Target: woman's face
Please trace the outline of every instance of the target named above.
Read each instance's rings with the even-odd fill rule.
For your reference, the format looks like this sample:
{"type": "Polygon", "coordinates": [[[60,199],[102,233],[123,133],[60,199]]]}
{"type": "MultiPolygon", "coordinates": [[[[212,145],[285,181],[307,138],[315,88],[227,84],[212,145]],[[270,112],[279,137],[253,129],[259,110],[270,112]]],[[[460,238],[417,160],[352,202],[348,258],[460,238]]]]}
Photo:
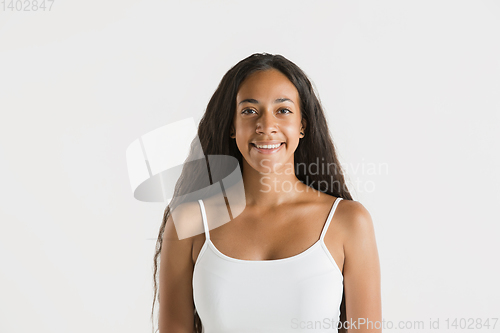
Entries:
{"type": "Polygon", "coordinates": [[[236,143],[245,161],[254,169],[265,173],[277,171],[293,163],[293,157],[298,144],[306,125],[301,116],[299,95],[297,90],[284,74],[275,69],[256,72],[247,77],[241,84],[236,97],[236,111],[234,119],[234,125],[232,138],[236,138],[236,143]],[[263,145],[281,145],[275,149],[256,147],[263,145]]]}

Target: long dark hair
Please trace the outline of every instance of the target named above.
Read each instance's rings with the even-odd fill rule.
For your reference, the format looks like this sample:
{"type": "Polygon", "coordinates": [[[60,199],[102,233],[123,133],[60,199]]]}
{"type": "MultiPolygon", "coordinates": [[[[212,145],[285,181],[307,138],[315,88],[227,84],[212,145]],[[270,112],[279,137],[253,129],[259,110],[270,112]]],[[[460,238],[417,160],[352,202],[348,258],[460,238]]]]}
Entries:
{"type": "MultiPolygon", "coordinates": [[[[314,91],[312,84],[306,75],[297,65],[280,55],[275,55],[264,53],[256,53],[240,61],[225,74],[209,102],[205,112],[199,124],[197,134],[204,155],[228,155],[237,159],[241,169],[243,165],[242,156],[234,139],[230,138],[230,134],[236,107],[236,96],[240,85],[246,77],[257,71],[275,69],[284,74],[294,85],[298,91],[301,104],[300,108],[302,116],[306,121],[305,134],[297,148],[294,154],[296,177],[305,184],[319,191],[348,200],[353,200],[348,190],[321,104],[314,91]],[[310,173],[308,166],[320,160],[322,165],[327,165],[328,172],[320,172],[310,173]],[[326,189],[320,188],[326,183],[326,189]]],[[[155,303],[158,293],[158,303],[160,299],[157,288],[158,260],[162,249],[163,235],[166,223],[175,205],[175,198],[197,190],[194,184],[202,182],[202,170],[195,167],[190,169],[184,168],[176,184],[174,192],[174,198],[165,209],[163,218],[156,244],[156,252],[154,258],[154,296],[151,316],[153,321],[155,303]]],[[[194,333],[201,333],[201,321],[195,309],[194,318],[194,333]]],[[[340,319],[342,323],[346,320],[344,292],[340,308],[340,319]]],[[[193,142],[187,161],[193,159],[189,157],[200,153],[193,142]]],[[[346,332],[345,328],[340,328],[338,332],[346,332]]]]}

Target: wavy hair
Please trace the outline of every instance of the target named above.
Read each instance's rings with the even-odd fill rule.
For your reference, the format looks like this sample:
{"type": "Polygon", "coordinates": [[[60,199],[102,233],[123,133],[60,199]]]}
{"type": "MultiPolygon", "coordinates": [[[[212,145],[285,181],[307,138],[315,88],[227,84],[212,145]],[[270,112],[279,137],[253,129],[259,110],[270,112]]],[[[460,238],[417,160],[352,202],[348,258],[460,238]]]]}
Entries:
{"type": "MultiPolygon", "coordinates": [[[[298,179],[305,184],[319,191],[348,200],[353,200],[348,190],[321,104],[307,75],[294,63],[282,56],[265,53],[255,53],[237,63],[223,77],[207,106],[206,110],[199,123],[197,134],[204,155],[228,155],[237,159],[242,170],[243,158],[236,144],[236,140],[230,138],[236,106],[236,96],[241,83],[251,74],[257,71],[276,69],[285,75],[295,86],[299,94],[301,115],[306,120],[305,135],[301,140],[294,154],[295,172],[298,179]],[[327,166],[328,172],[309,173],[309,168],[299,167],[318,162],[319,158],[327,166]],[[326,189],[321,189],[321,184],[327,184],[326,189]]],[[[201,184],[204,170],[200,168],[184,168],[175,186],[173,199],[165,209],[162,222],[156,244],[153,275],[154,295],[151,316],[153,321],[156,298],[160,302],[157,280],[158,270],[158,261],[161,252],[166,222],[171,214],[171,209],[176,206],[176,198],[200,189],[193,184],[201,184]]],[[[194,315],[194,333],[201,333],[202,323],[195,308],[194,315]]],[[[344,291],[340,308],[340,319],[342,323],[346,320],[344,291]]],[[[199,156],[196,146],[193,141],[187,161],[192,160],[191,156],[199,156]]],[[[338,332],[347,332],[342,326],[338,332]]]]}

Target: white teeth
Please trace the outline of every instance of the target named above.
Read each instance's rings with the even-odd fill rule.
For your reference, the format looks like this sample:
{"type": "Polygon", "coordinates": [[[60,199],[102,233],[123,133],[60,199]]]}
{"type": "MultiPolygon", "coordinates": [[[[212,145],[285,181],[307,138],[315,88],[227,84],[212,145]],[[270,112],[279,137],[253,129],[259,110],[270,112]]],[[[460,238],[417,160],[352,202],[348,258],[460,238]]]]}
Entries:
{"type": "Polygon", "coordinates": [[[272,149],[277,148],[282,144],[276,144],[274,145],[256,145],[257,148],[264,149],[272,149]]]}

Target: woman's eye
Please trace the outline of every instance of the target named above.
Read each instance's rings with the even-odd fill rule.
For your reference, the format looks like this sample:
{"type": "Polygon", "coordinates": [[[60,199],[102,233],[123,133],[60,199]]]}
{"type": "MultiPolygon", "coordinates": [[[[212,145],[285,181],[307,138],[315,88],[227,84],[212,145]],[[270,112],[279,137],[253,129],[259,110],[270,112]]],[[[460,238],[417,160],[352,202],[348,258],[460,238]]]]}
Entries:
{"type": "MultiPolygon", "coordinates": [[[[243,109],[241,112],[241,113],[246,114],[251,114],[253,112],[257,112],[253,109],[243,109]]],[[[289,113],[293,113],[290,110],[285,108],[286,109],[280,109],[279,112],[287,114],[289,113]]]]}

